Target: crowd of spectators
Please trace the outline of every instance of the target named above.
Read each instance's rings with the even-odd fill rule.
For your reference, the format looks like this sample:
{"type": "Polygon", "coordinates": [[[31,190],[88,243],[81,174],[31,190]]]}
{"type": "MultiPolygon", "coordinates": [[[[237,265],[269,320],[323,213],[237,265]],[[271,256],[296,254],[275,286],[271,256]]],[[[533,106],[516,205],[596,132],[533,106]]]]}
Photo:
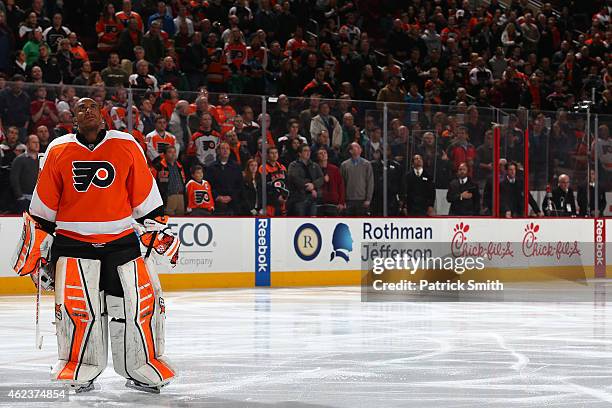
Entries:
{"type": "MultiPolygon", "coordinates": [[[[594,150],[599,151],[599,192],[612,189],[612,140],[605,119],[587,135],[584,114],[579,112],[580,102],[595,97],[589,112],[603,116],[611,114],[612,81],[610,3],[597,1],[585,5],[561,0],[536,8],[525,0],[478,2],[449,0],[381,1],[337,0],[208,0],[78,2],[0,0],[0,211],[20,212],[27,203],[31,180],[21,174],[33,168],[21,156],[32,158],[55,138],[73,131],[73,106],[78,97],[90,96],[102,107],[107,128],[131,131],[146,153],[170,214],[202,214],[381,215],[386,201],[389,215],[435,215],[435,189],[448,189],[449,214],[470,215],[492,213],[493,127],[502,123],[502,215],[517,216],[523,211],[517,207],[523,178],[525,135],[529,134],[530,160],[529,182],[533,189],[554,188],[568,172],[582,191],[590,191],[594,150]],[[261,191],[263,167],[267,173],[265,201],[261,191]],[[260,97],[246,95],[267,95],[265,115],[260,97]],[[383,123],[383,105],[388,107],[388,124],[383,123]],[[388,139],[383,142],[383,128],[388,128],[388,139]],[[268,147],[262,158],[263,137],[268,147]],[[386,167],[387,189],[383,188],[386,167]]],[[[586,198],[571,214],[593,215],[593,199],[586,198]]],[[[533,214],[544,214],[544,208],[535,203],[533,214]]]]}

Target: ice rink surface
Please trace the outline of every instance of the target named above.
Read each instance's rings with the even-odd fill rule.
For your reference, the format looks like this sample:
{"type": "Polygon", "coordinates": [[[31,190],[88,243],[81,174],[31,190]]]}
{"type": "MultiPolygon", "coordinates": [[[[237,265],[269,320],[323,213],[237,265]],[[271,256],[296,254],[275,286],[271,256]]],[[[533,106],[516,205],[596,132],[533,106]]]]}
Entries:
{"type": "MultiPolygon", "coordinates": [[[[383,408],[392,407],[612,407],[612,310],[609,305],[598,303],[361,303],[359,288],[303,288],[297,289],[257,289],[167,293],[167,354],[179,370],[179,378],[156,396],[124,388],[125,380],[114,373],[109,355],[109,366],[97,381],[97,391],[71,397],[69,407],[157,407],[309,407],[383,408]]],[[[42,314],[44,343],[42,352],[34,348],[34,297],[0,297],[0,386],[49,385],[50,366],[55,363],[56,345],[51,322],[53,305],[51,297],[45,297],[42,314]]],[[[24,407],[29,404],[12,402],[3,406],[24,407]]],[[[54,406],[38,403],[30,406],[54,406]]]]}

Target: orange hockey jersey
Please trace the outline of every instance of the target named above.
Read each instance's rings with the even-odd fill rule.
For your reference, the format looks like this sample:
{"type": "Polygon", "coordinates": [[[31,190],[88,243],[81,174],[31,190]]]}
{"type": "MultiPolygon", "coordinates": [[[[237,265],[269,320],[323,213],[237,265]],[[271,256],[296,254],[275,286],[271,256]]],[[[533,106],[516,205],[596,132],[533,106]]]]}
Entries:
{"type": "Polygon", "coordinates": [[[162,199],[149,169],[143,152],[133,137],[127,133],[111,130],[106,132],[105,138],[92,150],[81,144],[75,134],[68,134],[53,141],[49,146],[41,163],[41,169],[30,207],[31,214],[57,224],[56,232],[67,237],[91,243],[105,243],[133,233],[132,225],[135,219],[142,217],[163,205],[162,199]]]}
{"type": "Polygon", "coordinates": [[[246,45],[242,43],[227,43],[225,46],[225,51],[228,65],[233,64],[236,68],[240,68],[244,63],[246,61],[247,49],[246,45]]]}
{"type": "Polygon", "coordinates": [[[170,145],[175,146],[178,155],[180,151],[180,146],[177,141],[175,136],[168,132],[164,132],[164,137],[160,136],[156,129],[146,135],[147,151],[146,149],[147,156],[151,161],[155,160],[160,154],[165,152],[166,148],[170,145]]]}
{"type": "Polygon", "coordinates": [[[198,208],[202,208],[207,210],[211,212],[214,211],[214,202],[210,185],[205,179],[200,183],[192,179],[186,184],[188,199],[188,203],[187,208],[191,209],[198,208]]]}
{"type": "Polygon", "coordinates": [[[121,11],[116,13],[115,16],[120,20],[124,27],[129,27],[129,20],[133,18],[135,19],[138,25],[138,29],[142,32],[144,31],[144,25],[142,19],[142,18],[137,12],[131,11],[129,15],[124,11],[123,10],[121,11]]]}

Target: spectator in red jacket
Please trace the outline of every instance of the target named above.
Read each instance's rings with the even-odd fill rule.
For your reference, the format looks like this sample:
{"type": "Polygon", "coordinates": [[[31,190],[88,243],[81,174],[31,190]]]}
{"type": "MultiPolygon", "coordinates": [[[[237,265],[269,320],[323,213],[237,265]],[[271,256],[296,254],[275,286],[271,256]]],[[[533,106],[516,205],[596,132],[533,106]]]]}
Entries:
{"type": "Polygon", "coordinates": [[[317,68],[315,72],[314,78],[306,85],[302,91],[303,96],[310,96],[314,94],[318,94],[325,98],[333,98],[334,94],[334,91],[330,84],[325,80],[325,72],[323,68],[317,68]]]}
{"type": "Polygon", "coordinates": [[[36,99],[31,102],[30,107],[31,120],[30,124],[32,129],[34,130],[41,126],[46,126],[50,131],[54,128],[58,121],[58,112],[55,104],[47,99],[47,89],[43,86],[39,86],[36,91],[36,99]]]}
{"type": "Polygon", "coordinates": [[[474,160],[476,156],[476,149],[468,140],[469,137],[467,127],[463,126],[458,126],[455,139],[448,148],[448,155],[453,165],[453,170],[456,171],[461,163],[466,163],[468,167],[468,175],[472,178],[474,160]]]}
{"type": "Polygon", "coordinates": [[[346,207],[345,202],[345,189],[344,182],[338,167],[328,162],[328,153],[326,149],[319,149],[317,152],[317,161],[323,172],[324,176],[324,183],[321,190],[322,192],[321,203],[316,214],[324,216],[336,216],[343,212],[346,207]]]}

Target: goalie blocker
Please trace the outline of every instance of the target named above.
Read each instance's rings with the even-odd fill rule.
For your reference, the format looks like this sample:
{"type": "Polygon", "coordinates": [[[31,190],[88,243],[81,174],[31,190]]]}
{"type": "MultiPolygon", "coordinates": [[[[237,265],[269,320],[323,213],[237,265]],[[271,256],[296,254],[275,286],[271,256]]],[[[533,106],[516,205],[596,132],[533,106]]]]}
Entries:
{"type": "Polygon", "coordinates": [[[55,316],[59,355],[59,360],[52,370],[52,379],[77,386],[90,384],[103,371],[107,364],[108,336],[110,331],[113,365],[116,372],[126,378],[149,387],[159,388],[169,382],[175,375],[174,369],[164,356],[165,306],[158,277],[153,268],[149,267],[141,256],[118,266],[117,271],[123,294],[118,296],[100,290],[101,260],[67,257],[59,257],[56,266],[55,316]]]}
{"type": "Polygon", "coordinates": [[[24,213],[23,216],[24,223],[22,233],[16,249],[12,257],[11,263],[14,271],[21,276],[29,275],[37,286],[38,284],[38,277],[41,273],[41,283],[46,290],[52,288],[52,278],[46,273],[47,269],[49,254],[53,241],[54,237],[43,229],[28,213],[24,213]]]}

